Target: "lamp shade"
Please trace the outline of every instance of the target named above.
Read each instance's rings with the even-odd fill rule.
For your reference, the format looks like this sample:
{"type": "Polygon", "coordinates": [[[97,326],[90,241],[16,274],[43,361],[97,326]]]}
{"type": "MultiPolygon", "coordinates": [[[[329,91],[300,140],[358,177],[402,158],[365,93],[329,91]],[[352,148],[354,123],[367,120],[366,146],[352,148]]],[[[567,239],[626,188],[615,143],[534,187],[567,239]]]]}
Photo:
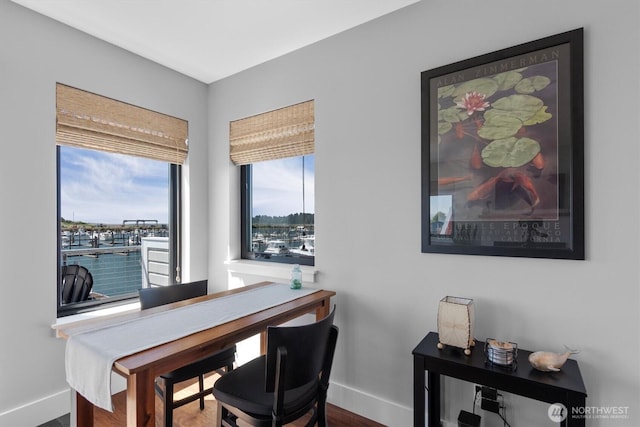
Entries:
{"type": "Polygon", "coordinates": [[[442,349],[446,345],[452,346],[464,349],[468,356],[471,352],[471,347],[475,345],[473,327],[475,316],[473,299],[447,296],[439,301],[437,322],[439,338],[438,348],[442,349]]]}

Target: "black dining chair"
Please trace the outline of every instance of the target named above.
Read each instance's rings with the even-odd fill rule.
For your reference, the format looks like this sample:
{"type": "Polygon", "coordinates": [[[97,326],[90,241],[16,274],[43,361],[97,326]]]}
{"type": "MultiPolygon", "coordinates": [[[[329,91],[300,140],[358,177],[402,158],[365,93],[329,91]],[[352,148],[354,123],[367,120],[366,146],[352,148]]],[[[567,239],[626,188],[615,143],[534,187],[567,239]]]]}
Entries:
{"type": "Polygon", "coordinates": [[[300,326],[287,326],[267,327],[267,353],[235,369],[219,379],[214,385],[213,394],[217,401],[227,410],[222,419],[222,426],[237,426],[238,421],[254,426],[269,426],[278,427],[296,420],[311,412],[311,418],[306,426],[326,426],[326,400],[330,373],[338,335],[338,329],[333,323],[335,307],[330,314],[318,322],[300,326]]]}
{"type": "MultiPolygon", "coordinates": [[[[171,427],[173,423],[173,410],[179,407],[196,400],[200,400],[200,409],[204,410],[204,398],[212,392],[212,387],[204,389],[204,376],[214,371],[221,373],[232,371],[235,360],[236,347],[233,346],[205,357],[199,360],[170,372],[161,375],[155,382],[155,390],[162,400],[164,407],[165,427],[171,427]],[[174,400],[174,385],[197,377],[200,386],[198,392],[179,400],[174,400]]],[[[167,286],[144,288],[139,290],[140,303],[143,310],[162,305],[202,296],[207,294],[207,280],[167,286]]]]}
{"type": "Polygon", "coordinates": [[[83,266],[77,265],[63,265],[61,269],[61,275],[60,300],[61,304],[66,304],[84,301],[89,299],[93,284],[93,277],[89,270],[83,266]]]}

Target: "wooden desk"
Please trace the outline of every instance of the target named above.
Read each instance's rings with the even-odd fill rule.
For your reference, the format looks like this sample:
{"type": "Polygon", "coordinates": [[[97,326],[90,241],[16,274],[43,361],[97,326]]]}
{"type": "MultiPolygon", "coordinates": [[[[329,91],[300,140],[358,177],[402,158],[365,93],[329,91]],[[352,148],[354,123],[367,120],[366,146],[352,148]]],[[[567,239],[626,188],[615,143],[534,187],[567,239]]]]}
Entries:
{"type": "MultiPolygon", "coordinates": [[[[425,371],[428,371],[428,427],[440,427],[440,376],[444,375],[473,383],[489,386],[497,389],[548,403],[562,403],[568,409],[568,417],[561,425],[566,426],[585,426],[585,418],[571,416],[572,408],[581,408],[585,406],[587,393],[576,361],[569,359],[559,372],[540,372],[531,367],[528,358],[530,351],[518,349],[517,367],[515,371],[498,366],[485,364],[483,341],[477,343],[470,356],[465,356],[462,350],[446,346],[443,350],[437,349],[438,333],[430,332],[413,351],[414,361],[414,427],[424,427],[425,417],[425,371]]],[[[547,421],[547,413],[540,415],[547,421]]]]}
{"type": "MultiPolygon", "coordinates": [[[[154,379],[161,374],[174,370],[221,349],[231,346],[242,340],[262,333],[261,346],[264,352],[265,333],[267,326],[280,324],[305,314],[314,312],[318,321],[330,313],[330,299],[336,292],[321,290],[302,297],[179,339],[119,359],[115,362],[113,370],[126,378],[127,414],[127,426],[155,426],[155,406],[154,379]]],[[[67,324],[56,327],[58,335],[66,339],[72,330],[89,325],[95,326],[123,317],[134,318],[206,300],[239,293],[254,288],[271,284],[273,282],[263,282],[246,287],[217,293],[122,316],[111,316],[104,320],[93,320],[67,324]]],[[[76,392],[77,401],[76,405],[77,425],[84,427],[93,427],[94,405],[76,392]]]]}

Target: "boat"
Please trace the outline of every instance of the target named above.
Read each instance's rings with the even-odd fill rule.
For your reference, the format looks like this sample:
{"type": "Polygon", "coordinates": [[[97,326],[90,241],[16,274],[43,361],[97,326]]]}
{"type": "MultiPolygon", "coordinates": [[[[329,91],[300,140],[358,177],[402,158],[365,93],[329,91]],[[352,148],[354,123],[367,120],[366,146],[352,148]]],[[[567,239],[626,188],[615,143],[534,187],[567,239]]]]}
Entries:
{"type": "Polygon", "coordinates": [[[302,238],[302,244],[296,248],[291,248],[289,251],[294,254],[301,255],[314,256],[315,252],[315,235],[310,235],[302,238]]]}
{"type": "Polygon", "coordinates": [[[252,241],[252,252],[263,252],[266,247],[266,244],[263,238],[253,238],[252,241]]]}
{"type": "Polygon", "coordinates": [[[289,249],[285,241],[281,240],[272,240],[267,242],[267,247],[264,252],[266,254],[284,255],[289,253],[289,249]]]}

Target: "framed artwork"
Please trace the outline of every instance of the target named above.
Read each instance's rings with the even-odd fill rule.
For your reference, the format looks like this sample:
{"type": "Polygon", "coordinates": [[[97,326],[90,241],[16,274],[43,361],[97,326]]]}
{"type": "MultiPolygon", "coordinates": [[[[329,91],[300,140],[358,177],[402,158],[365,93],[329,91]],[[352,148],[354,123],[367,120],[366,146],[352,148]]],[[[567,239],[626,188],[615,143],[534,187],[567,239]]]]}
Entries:
{"type": "Polygon", "coordinates": [[[584,212],[583,29],[581,28],[429,70],[421,73],[422,143],[422,252],[584,260],[584,212]]]}

